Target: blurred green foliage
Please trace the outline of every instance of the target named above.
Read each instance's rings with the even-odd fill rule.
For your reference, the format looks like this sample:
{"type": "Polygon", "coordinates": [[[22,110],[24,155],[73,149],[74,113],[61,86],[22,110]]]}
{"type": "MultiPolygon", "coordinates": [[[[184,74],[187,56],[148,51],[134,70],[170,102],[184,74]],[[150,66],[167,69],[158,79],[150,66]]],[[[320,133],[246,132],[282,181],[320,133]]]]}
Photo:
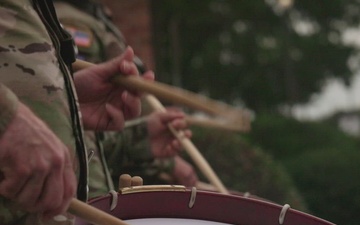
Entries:
{"type": "Polygon", "coordinates": [[[332,148],[324,149],[313,149],[286,161],[285,164],[295,181],[297,187],[306,200],[310,209],[316,215],[338,224],[357,225],[359,221],[358,213],[360,209],[360,196],[359,192],[360,186],[360,181],[359,177],[360,173],[360,153],[359,148],[353,149],[342,148],[341,146],[333,146],[332,148]]]}
{"type": "Polygon", "coordinates": [[[360,181],[359,177],[360,171],[360,140],[343,132],[331,123],[326,121],[308,122],[300,122],[296,120],[279,115],[262,114],[258,116],[253,123],[252,131],[244,137],[254,145],[260,147],[273,156],[274,160],[282,164],[293,179],[296,186],[299,191],[304,198],[310,211],[317,216],[338,224],[356,225],[358,222],[357,214],[360,209],[360,181]]]}
{"type": "Polygon", "coordinates": [[[313,151],[313,149],[327,149],[335,147],[333,146],[341,147],[341,149],[356,149],[360,147],[357,139],[345,133],[336,127],[336,125],[321,121],[315,121],[311,122],[301,121],[274,113],[272,114],[258,114],[252,124],[252,130],[247,136],[252,140],[252,144],[260,146],[266,149],[266,151],[279,160],[285,160],[289,158],[293,158],[308,151],[313,151]]]}

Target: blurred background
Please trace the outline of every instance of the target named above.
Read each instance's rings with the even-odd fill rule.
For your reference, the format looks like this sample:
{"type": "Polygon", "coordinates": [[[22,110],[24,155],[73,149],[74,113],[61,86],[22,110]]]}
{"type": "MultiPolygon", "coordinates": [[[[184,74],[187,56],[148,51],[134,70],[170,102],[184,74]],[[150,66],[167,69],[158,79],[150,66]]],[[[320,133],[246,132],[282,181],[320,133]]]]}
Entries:
{"type": "MultiPolygon", "coordinates": [[[[359,225],[360,197],[360,75],[359,71],[360,61],[360,0],[333,0],[325,1],[303,0],[204,0],[200,1],[178,0],[102,0],[112,11],[113,19],[137,54],[145,63],[148,68],[154,70],[158,81],[189,90],[252,112],[251,131],[239,132],[193,127],[193,141],[227,187],[233,191],[247,192],[280,204],[288,203],[294,208],[338,224],[359,225]]],[[[193,113],[191,109],[183,109],[193,113]]]]}

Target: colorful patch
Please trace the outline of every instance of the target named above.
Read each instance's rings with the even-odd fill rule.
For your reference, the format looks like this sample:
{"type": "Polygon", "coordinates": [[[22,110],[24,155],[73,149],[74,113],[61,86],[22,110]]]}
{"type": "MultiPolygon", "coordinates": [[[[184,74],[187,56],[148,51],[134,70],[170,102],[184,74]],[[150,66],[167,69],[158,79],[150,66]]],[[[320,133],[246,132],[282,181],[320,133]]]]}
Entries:
{"type": "Polygon", "coordinates": [[[90,47],[92,43],[93,39],[93,36],[91,32],[92,31],[80,30],[74,27],[64,25],[65,29],[73,36],[75,44],[79,47],[90,47]]]}

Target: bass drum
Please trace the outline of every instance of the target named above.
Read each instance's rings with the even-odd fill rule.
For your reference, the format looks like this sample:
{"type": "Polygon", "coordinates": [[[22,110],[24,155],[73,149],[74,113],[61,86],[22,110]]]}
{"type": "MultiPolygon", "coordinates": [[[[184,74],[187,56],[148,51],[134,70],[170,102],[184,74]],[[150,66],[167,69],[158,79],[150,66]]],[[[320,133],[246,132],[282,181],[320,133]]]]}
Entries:
{"type": "MultiPolygon", "coordinates": [[[[236,195],[227,195],[214,192],[196,190],[196,188],[189,189],[182,186],[138,186],[122,189],[122,193],[114,193],[101,197],[90,200],[89,204],[110,214],[118,218],[131,225],[145,225],[154,224],[158,225],[173,224],[177,225],[184,224],[190,225],[195,224],[229,224],[252,225],[335,225],[332,223],[324,220],[291,208],[287,205],[282,206],[268,201],[236,195]]],[[[80,218],[76,218],[76,225],[87,225],[90,224],[80,218]]]]}

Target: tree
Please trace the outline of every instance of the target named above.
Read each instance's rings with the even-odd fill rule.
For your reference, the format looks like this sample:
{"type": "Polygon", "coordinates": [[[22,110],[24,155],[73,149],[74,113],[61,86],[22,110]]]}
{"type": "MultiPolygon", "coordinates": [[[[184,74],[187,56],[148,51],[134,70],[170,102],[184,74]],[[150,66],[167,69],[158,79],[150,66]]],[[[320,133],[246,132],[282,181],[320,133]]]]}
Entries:
{"type": "Polygon", "coordinates": [[[317,216],[330,221],[336,224],[346,224],[353,225],[358,224],[357,214],[360,209],[359,201],[360,197],[359,191],[360,185],[359,174],[355,171],[360,171],[360,154],[359,147],[360,143],[358,138],[351,136],[336,128],[332,121],[300,122],[291,118],[286,118],[279,115],[262,114],[258,116],[252,127],[252,132],[245,136],[249,142],[253,145],[257,146],[273,156],[274,160],[281,163],[292,178],[298,191],[303,197],[312,215],[317,216]]]}
{"type": "Polygon", "coordinates": [[[240,99],[248,107],[257,111],[277,109],[281,105],[290,105],[307,102],[312,94],[320,91],[325,78],[336,77],[348,83],[351,76],[347,61],[354,51],[351,47],[344,45],[341,40],[342,31],[359,23],[359,3],[355,0],[342,1],[338,0],[328,2],[324,4],[312,0],[296,1],[291,8],[281,8],[275,0],[257,1],[208,0],[200,1],[170,1],[159,0],[153,1],[155,37],[155,44],[157,52],[157,70],[158,78],[165,82],[181,86],[192,91],[205,93],[211,97],[231,103],[240,99]]]}

